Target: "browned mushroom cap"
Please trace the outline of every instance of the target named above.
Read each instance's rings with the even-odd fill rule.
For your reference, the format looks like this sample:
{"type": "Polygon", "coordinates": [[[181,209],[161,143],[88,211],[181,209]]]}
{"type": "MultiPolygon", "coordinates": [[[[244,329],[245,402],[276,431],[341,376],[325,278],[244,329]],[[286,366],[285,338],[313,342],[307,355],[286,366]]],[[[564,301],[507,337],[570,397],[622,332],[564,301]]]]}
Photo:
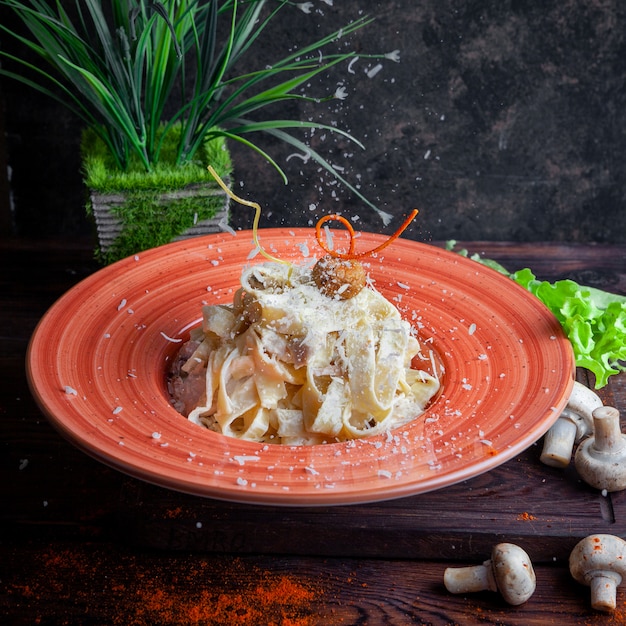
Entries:
{"type": "Polygon", "coordinates": [[[516,606],[524,603],[532,596],[536,587],[536,576],[529,556],[524,550],[515,544],[507,543],[500,543],[493,548],[491,558],[481,565],[459,568],[447,568],[444,573],[444,584],[447,590],[453,593],[460,593],[475,592],[484,590],[499,591],[505,601],[509,604],[516,606]]]}
{"type": "Polygon", "coordinates": [[[319,290],[326,296],[347,299],[354,297],[362,290],[366,283],[366,273],[364,267],[359,261],[351,259],[336,258],[330,255],[325,255],[318,260],[312,271],[312,276],[319,290]]]}
{"type": "Polygon", "coordinates": [[[594,609],[609,612],[615,610],[617,588],[626,574],[626,541],[616,536],[605,534],[594,534],[584,538],[575,546],[569,557],[569,566],[571,574],[577,582],[591,587],[591,604],[594,609]]]}

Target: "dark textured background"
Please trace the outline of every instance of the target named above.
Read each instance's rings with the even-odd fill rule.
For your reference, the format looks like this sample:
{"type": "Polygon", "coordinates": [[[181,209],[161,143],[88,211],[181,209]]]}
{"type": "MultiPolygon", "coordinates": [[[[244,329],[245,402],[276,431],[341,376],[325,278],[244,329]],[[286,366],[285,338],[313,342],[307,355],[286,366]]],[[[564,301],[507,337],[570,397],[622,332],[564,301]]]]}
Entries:
{"type": "MultiPolygon", "coordinates": [[[[236,161],[236,190],[241,194],[264,205],[263,226],[310,225],[327,212],[342,212],[360,228],[390,233],[409,210],[417,206],[421,213],[407,235],[423,241],[434,239],[540,240],[626,242],[626,4],[618,0],[563,0],[555,3],[536,0],[392,0],[385,2],[349,0],[314,0],[310,15],[295,8],[284,9],[268,33],[267,44],[250,59],[250,66],[268,64],[298,42],[306,43],[366,13],[377,20],[341,45],[363,52],[400,52],[400,62],[387,61],[372,79],[365,73],[379,61],[360,60],[350,68],[345,63],[324,80],[307,86],[306,94],[322,95],[344,85],[348,99],[299,109],[291,102],[271,114],[321,120],[346,128],[365,144],[366,150],[319,132],[311,140],[367,197],[396,217],[388,227],[367,207],[335,185],[311,162],[305,163],[280,146],[262,141],[285,167],[290,179],[286,187],[269,166],[246,149],[231,145],[236,161]]],[[[21,86],[4,81],[2,87],[14,208],[12,215],[13,232],[40,235],[86,233],[91,227],[82,210],[83,194],[77,150],[77,123],[63,109],[21,86]]],[[[234,206],[232,221],[238,228],[251,226],[250,209],[234,206]]]]}

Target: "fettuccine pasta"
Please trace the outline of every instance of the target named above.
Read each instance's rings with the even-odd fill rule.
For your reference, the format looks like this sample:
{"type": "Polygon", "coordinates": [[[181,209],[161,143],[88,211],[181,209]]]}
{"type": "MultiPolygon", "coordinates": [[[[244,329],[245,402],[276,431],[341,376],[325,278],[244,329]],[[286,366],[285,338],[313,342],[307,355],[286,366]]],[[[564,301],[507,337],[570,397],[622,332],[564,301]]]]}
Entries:
{"type": "Polygon", "coordinates": [[[251,441],[295,445],[329,443],[368,436],[403,424],[421,414],[440,386],[437,376],[411,367],[411,362],[421,348],[408,322],[402,319],[397,309],[369,285],[348,299],[324,295],[311,278],[311,269],[288,264],[270,262],[245,268],[232,306],[210,305],[203,307],[203,326],[193,331],[190,340],[180,356],[181,370],[169,380],[174,404],[191,422],[229,436],[251,441]]]}

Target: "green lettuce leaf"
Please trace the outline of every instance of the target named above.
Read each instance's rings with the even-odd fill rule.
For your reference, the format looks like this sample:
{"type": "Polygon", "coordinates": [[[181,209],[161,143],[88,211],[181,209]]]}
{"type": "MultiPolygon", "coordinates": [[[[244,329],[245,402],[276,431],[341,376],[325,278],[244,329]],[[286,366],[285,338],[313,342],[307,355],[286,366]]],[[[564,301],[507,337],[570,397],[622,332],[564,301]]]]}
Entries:
{"type": "MultiPolygon", "coordinates": [[[[526,268],[511,273],[500,264],[492,260],[483,258],[476,254],[470,256],[466,249],[455,251],[509,277],[538,298],[555,316],[560,323],[572,345],[577,366],[590,370],[596,376],[595,389],[606,386],[610,376],[626,371],[626,297],[579,284],[572,280],[567,279],[553,282],[538,280],[531,270],[526,268]]],[[[454,240],[446,242],[446,249],[453,250],[456,244],[454,240]]]]}

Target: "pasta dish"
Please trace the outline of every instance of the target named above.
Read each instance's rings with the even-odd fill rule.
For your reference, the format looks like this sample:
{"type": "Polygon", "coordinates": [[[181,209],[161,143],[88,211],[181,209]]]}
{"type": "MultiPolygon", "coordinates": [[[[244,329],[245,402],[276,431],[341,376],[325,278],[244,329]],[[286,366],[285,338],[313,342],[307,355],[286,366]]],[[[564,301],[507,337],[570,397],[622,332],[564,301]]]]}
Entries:
{"type": "Polygon", "coordinates": [[[168,386],[173,406],[193,423],[231,437],[258,442],[303,445],[330,443],[369,436],[401,425],[419,416],[441,386],[430,356],[421,354],[419,341],[410,325],[393,305],[370,285],[365,285],[365,275],[356,263],[358,278],[354,279],[354,264],[344,265],[345,275],[335,267],[330,272],[320,262],[313,268],[277,262],[267,262],[244,269],[232,305],[205,305],[202,310],[202,326],[194,329],[170,368],[168,386]],[[424,369],[413,369],[412,362],[425,360],[424,369]]]}

